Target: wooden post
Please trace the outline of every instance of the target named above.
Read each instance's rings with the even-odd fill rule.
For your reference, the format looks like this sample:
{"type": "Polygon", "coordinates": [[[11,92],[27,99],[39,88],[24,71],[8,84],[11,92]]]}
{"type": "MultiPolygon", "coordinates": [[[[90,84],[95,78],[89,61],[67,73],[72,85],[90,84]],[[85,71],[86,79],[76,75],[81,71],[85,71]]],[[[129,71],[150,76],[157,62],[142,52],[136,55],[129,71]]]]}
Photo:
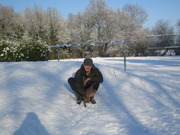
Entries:
{"type": "Polygon", "coordinates": [[[126,71],[126,50],[124,45],[123,49],[124,47],[124,71],[126,71]]]}
{"type": "Polygon", "coordinates": [[[60,51],[60,48],[58,48],[58,62],[60,59],[60,53],[59,55],[60,51]]]}

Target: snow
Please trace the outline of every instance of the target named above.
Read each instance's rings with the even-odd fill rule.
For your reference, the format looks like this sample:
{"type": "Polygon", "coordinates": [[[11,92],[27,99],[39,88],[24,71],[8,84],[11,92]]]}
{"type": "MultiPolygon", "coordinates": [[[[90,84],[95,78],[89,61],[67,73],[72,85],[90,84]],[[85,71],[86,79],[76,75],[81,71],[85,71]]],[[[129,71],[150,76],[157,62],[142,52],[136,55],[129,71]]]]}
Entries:
{"type": "Polygon", "coordinates": [[[103,75],[104,81],[101,85],[95,97],[97,104],[87,104],[86,109],[82,104],[80,105],[76,104],[74,94],[67,83],[67,79],[72,76],[82,63],[83,59],[70,59],[58,61],[38,62],[20,62],[0,63],[0,120],[0,135],[72,135],[120,135],[180,135],[180,90],[179,86],[180,82],[180,57],[176,57],[127,57],[127,71],[124,71],[123,58],[93,58],[95,65],[99,68],[103,75]]]}

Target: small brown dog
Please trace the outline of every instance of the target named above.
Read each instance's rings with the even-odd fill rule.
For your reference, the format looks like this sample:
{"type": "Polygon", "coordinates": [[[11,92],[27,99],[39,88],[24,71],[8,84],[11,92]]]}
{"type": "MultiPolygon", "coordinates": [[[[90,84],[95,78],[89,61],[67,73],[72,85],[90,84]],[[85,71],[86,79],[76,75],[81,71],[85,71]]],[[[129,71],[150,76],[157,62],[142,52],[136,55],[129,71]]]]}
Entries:
{"type": "Polygon", "coordinates": [[[86,89],[85,94],[84,101],[83,102],[85,107],[86,107],[86,103],[90,103],[90,99],[93,101],[95,101],[94,98],[96,91],[93,87],[94,84],[93,84],[88,88],[86,89]]]}

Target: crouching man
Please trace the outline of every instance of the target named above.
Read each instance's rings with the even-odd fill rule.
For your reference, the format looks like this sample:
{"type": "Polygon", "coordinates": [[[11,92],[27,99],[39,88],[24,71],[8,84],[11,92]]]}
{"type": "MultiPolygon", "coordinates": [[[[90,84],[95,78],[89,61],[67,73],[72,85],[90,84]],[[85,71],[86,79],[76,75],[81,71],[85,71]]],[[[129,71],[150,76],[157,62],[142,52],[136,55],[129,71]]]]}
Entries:
{"type": "MultiPolygon", "coordinates": [[[[104,82],[103,81],[103,77],[102,74],[97,67],[95,67],[91,58],[85,58],[83,63],[80,68],[81,69],[78,69],[76,73],[74,78],[72,77],[68,79],[68,82],[71,87],[72,90],[76,93],[77,97],[77,103],[80,104],[81,104],[82,101],[86,94],[86,88],[87,90],[90,86],[91,87],[97,91],[99,87],[100,83],[104,82]]],[[[90,98],[90,102],[93,104],[97,103],[96,102],[93,98],[90,98]]],[[[96,92],[95,91],[93,97],[95,97],[94,96],[96,92]]]]}

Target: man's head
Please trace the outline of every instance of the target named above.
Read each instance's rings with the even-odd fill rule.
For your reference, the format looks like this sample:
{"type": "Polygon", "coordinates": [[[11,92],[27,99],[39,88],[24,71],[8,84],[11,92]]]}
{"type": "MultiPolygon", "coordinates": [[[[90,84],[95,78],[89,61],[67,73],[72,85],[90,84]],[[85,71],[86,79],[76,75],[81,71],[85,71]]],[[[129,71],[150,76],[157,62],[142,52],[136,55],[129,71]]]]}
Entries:
{"type": "Polygon", "coordinates": [[[85,58],[83,64],[85,71],[90,72],[93,65],[93,62],[91,58],[85,58]]]}
{"type": "Polygon", "coordinates": [[[93,66],[93,62],[91,58],[86,58],[85,57],[84,62],[83,64],[87,66],[93,66]]]}

